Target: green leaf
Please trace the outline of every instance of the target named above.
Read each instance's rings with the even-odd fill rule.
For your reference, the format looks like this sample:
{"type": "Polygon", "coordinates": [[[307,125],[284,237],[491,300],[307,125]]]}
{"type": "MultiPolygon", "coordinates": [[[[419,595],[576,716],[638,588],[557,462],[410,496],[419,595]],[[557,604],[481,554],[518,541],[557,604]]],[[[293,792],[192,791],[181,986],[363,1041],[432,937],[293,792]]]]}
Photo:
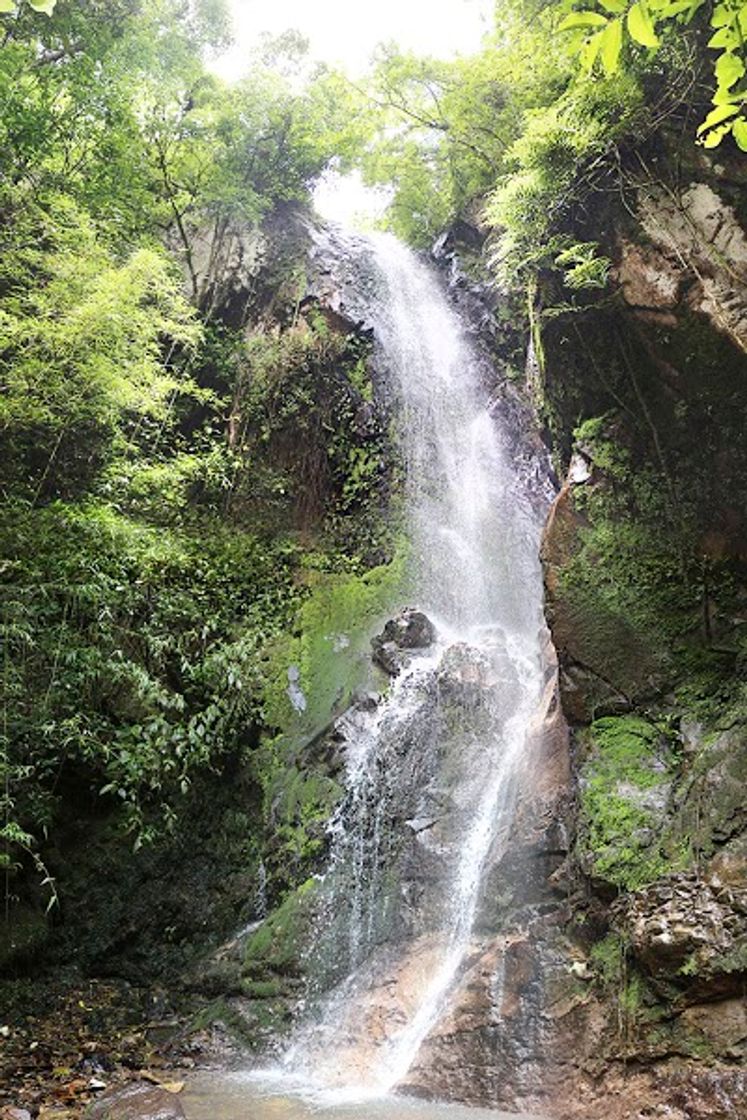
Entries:
{"type": "Polygon", "coordinates": [[[688,11],[688,23],[703,0],[695,0],[694,4],[689,0],[648,0],[648,11],[653,12],[657,20],[664,19],[671,19],[672,16],[681,16],[683,11],[688,11]]]}
{"type": "Polygon", "coordinates": [[[601,34],[600,53],[601,60],[606,74],[611,75],[617,70],[623,41],[623,30],[622,21],[618,19],[611,22],[601,34]]]}
{"type": "MultiPolygon", "coordinates": [[[[655,0],[648,0],[649,12],[654,14],[657,20],[664,18],[669,18],[676,13],[672,10],[677,6],[674,1],[670,2],[660,3],[655,0]]],[[[689,6],[689,0],[681,0],[682,6],[689,6]]]]}
{"type": "Polygon", "coordinates": [[[711,149],[717,147],[721,142],[724,137],[731,129],[731,123],[726,124],[714,129],[705,136],[700,142],[704,148],[711,149]]]}
{"type": "Polygon", "coordinates": [[[679,14],[688,13],[684,22],[689,23],[697,11],[702,6],[703,0],[669,0],[662,4],[656,3],[649,0],[649,10],[656,13],[658,18],[671,18],[679,14]]]}
{"type": "Polygon", "coordinates": [[[8,14],[13,13],[16,9],[16,5],[14,0],[0,0],[0,14],[8,14]]]}
{"type": "Polygon", "coordinates": [[[607,19],[599,13],[590,11],[573,12],[563,20],[559,26],[559,30],[563,31],[579,28],[597,27],[606,25],[607,19]]]}
{"type": "Polygon", "coordinates": [[[738,146],[741,150],[747,152],[747,120],[740,118],[734,121],[732,127],[732,131],[734,139],[738,146]]]}
{"type": "Polygon", "coordinates": [[[618,15],[623,13],[626,9],[626,0],[599,0],[599,4],[603,9],[611,14],[618,15]]]}
{"type": "Polygon", "coordinates": [[[711,100],[714,106],[721,106],[729,104],[733,104],[740,99],[742,95],[738,95],[736,91],[728,89],[724,87],[718,87],[714,93],[711,100]]]}
{"type": "Polygon", "coordinates": [[[56,4],[56,0],[28,0],[31,7],[36,11],[44,13],[51,17],[56,4]]]}
{"type": "Polygon", "coordinates": [[[717,106],[706,117],[702,123],[698,126],[697,132],[698,136],[707,130],[712,128],[738,113],[740,108],[739,104],[730,103],[717,106]]]}
{"type": "Polygon", "coordinates": [[[716,49],[718,48],[730,50],[739,45],[739,37],[736,31],[730,28],[724,27],[716,31],[706,45],[710,48],[716,49]]]}
{"type": "Polygon", "coordinates": [[[581,52],[580,59],[582,70],[589,74],[593,68],[599,54],[605,32],[601,31],[591,37],[585,44],[581,52]]]}
{"type": "Polygon", "coordinates": [[[738,13],[736,9],[725,3],[722,3],[715,6],[710,22],[712,27],[717,28],[731,25],[737,17],[738,13]]]}
{"type": "Polygon", "coordinates": [[[715,73],[717,81],[719,87],[728,89],[734,85],[745,73],[745,65],[741,58],[732,53],[724,53],[717,60],[715,66],[715,73]]]}
{"type": "Polygon", "coordinates": [[[648,10],[640,0],[629,9],[627,17],[627,26],[632,39],[641,45],[648,47],[659,47],[659,40],[654,30],[648,10]]]}

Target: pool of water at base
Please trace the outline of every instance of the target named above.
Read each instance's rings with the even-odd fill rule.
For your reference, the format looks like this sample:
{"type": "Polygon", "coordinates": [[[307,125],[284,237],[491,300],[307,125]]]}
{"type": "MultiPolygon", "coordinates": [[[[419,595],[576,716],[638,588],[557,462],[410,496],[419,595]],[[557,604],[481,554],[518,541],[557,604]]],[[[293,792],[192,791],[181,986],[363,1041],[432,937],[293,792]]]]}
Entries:
{"type": "Polygon", "coordinates": [[[188,1120],[325,1120],[547,1120],[537,1115],[511,1113],[448,1103],[432,1102],[395,1095],[356,1098],[352,1092],[309,1092],[308,1088],[289,1079],[260,1076],[245,1072],[204,1072],[191,1076],[181,1099],[188,1120]]]}

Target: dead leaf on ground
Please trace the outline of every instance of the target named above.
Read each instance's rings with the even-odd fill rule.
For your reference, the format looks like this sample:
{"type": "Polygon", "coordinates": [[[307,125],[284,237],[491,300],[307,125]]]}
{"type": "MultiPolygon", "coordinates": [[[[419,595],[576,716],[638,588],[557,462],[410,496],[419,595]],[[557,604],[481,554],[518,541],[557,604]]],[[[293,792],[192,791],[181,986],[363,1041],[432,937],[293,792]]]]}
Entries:
{"type": "Polygon", "coordinates": [[[185,1086],[185,1081],[170,1081],[164,1080],[150,1070],[139,1070],[139,1078],[160,1087],[171,1093],[176,1094],[182,1092],[185,1086]]]}

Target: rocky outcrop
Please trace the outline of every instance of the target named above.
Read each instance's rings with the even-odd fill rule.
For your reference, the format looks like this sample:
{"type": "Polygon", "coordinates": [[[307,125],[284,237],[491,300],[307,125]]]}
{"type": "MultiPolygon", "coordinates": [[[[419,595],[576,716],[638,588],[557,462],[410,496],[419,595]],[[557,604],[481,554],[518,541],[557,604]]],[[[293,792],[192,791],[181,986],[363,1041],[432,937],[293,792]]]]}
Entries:
{"type": "Polygon", "coordinates": [[[625,300],[632,307],[677,325],[676,310],[683,301],[692,311],[705,315],[717,330],[727,333],[742,349],[747,349],[747,237],[733,207],[707,182],[693,181],[675,192],[659,183],[640,191],[639,198],[640,223],[652,242],[645,247],[623,240],[617,274],[625,300]]]}
{"type": "Polygon", "coordinates": [[[311,247],[314,221],[308,208],[296,203],[278,205],[259,225],[234,218],[221,217],[191,233],[189,254],[182,243],[173,238],[170,247],[182,264],[186,290],[195,303],[208,318],[216,318],[234,329],[250,329],[258,323],[289,322],[298,303],[299,265],[303,267],[311,247]]]}
{"type": "Polygon", "coordinates": [[[646,889],[624,897],[613,908],[612,924],[624,937],[632,953],[655,985],[670,995],[673,986],[682,990],[678,1002],[743,994],[747,969],[747,887],[732,887],[704,882],[693,873],[658,879],[646,889]]]}

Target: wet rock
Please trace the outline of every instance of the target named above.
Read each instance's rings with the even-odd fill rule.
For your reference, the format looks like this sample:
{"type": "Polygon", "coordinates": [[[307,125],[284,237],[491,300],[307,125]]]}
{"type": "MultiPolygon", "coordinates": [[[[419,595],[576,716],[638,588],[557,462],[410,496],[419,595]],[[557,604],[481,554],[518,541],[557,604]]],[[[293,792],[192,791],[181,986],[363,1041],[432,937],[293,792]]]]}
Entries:
{"type": "Polygon", "coordinates": [[[184,1120],[185,1114],[180,1101],[175,1095],[158,1086],[140,1082],[135,1082],[102,1094],[97,1100],[86,1109],[85,1120],[184,1120]]]}
{"type": "Polygon", "coordinates": [[[352,705],[356,710],[369,713],[375,711],[381,701],[381,694],[374,691],[364,691],[355,693],[352,699],[352,705]]]}
{"type": "Polygon", "coordinates": [[[435,629],[432,623],[424,613],[411,608],[406,608],[395,618],[388,621],[381,634],[375,636],[371,641],[373,662],[393,678],[409,664],[408,651],[425,650],[435,641],[435,629]]]}
{"type": "Polygon", "coordinates": [[[546,612],[559,660],[559,680],[563,709],[571,724],[584,724],[597,716],[625,711],[637,697],[647,695],[656,685],[658,669],[646,636],[638,632],[624,613],[612,609],[602,600],[593,599],[568,587],[565,576],[580,552],[588,521],[579,509],[574,493],[579,485],[591,490],[604,489],[605,481],[598,469],[581,470],[579,458],[573,460],[566,480],[552,507],[546,526],[541,548],[546,596],[546,612]]]}
{"type": "Polygon", "coordinates": [[[655,981],[674,982],[702,994],[708,993],[722,995],[741,992],[747,972],[747,889],[712,886],[693,875],[680,874],[667,877],[623,899],[613,907],[613,923],[629,940],[636,958],[655,981]]]}
{"type": "Polygon", "coordinates": [[[448,647],[438,668],[437,681],[438,691],[441,703],[467,710],[471,719],[478,718],[481,712],[492,711],[499,706],[508,713],[518,698],[518,683],[515,672],[504,653],[500,658],[488,656],[481,650],[461,642],[448,647]]]}
{"type": "Polygon", "coordinates": [[[440,817],[419,817],[406,820],[405,824],[410,828],[413,833],[418,834],[434,827],[439,821],[440,817]]]}

